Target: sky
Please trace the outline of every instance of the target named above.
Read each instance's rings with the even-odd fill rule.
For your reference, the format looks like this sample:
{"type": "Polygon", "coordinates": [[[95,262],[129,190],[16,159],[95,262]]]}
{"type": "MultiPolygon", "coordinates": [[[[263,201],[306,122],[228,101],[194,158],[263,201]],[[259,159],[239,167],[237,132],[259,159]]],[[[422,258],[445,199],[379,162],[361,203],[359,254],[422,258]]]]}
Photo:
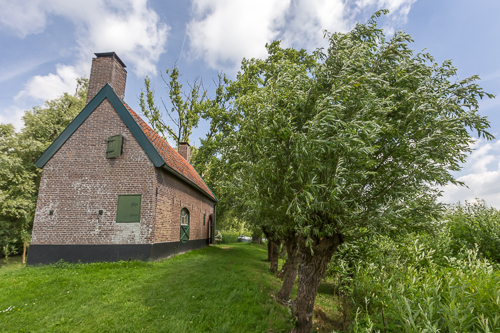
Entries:
{"type": "MultiPolygon", "coordinates": [[[[74,93],[78,77],[89,77],[91,62],[94,53],[115,51],[127,66],[128,74],[125,100],[135,111],[140,111],[139,96],[144,87],[144,77],[150,76],[156,96],[169,96],[160,75],[177,64],[182,74],[181,82],[186,86],[197,78],[203,80],[205,88],[212,92],[217,74],[223,72],[230,78],[235,78],[242,58],[266,57],[265,44],[279,38],[286,47],[304,48],[310,51],[326,46],[322,31],[347,32],[358,22],[366,22],[377,9],[389,9],[390,13],[378,21],[388,37],[402,29],[413,37],[412,49],[431,53],[438,63],[451,58],[460,79],[479,74],[481,80],[478,85],[499,98],[480,101],[480,113],[488,118],[491,123],[490,133],[500,138],[500,34],[500,1],[496,0],[201,0],[182,1],[164,0],[0,0],[0,123],[12,123],[17,129],[21,129],[23,112],[61,95],[65,92],[74,93]]],[[[467,187],[447,186],[443,188],[442,202],[450,203],[467,200],[484,199],[490,205],[500,208],[500,140],[478,139],[461,171],[453,174],[459,180],[465,182],[467,187]]],[[[201,124],[193,133],[191,142],[197,144],[207,130],[206,124],[201,124]]]]}

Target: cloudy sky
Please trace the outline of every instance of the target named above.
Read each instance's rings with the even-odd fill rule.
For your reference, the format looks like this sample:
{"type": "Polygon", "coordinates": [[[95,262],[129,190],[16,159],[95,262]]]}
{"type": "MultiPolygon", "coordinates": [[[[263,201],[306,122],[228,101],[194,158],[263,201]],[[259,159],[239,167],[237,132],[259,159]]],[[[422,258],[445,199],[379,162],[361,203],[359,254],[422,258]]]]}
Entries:
{"type": "MultiPolygon", "coordinates": [[[[461,78],[477,74],[481,77],[481,86],[499,98],[481,102],[481,113],[491,120],[491,133],[500,137],[500,57],[500,21],[497,16],[500,11],[500,1],[496,0],[207,0],[178,1],[168,0],[22,0],[0,0],[0,123],[12,123],[20,129],[23,111],[67,92],[74,92],[77,77],[88,77],[93,53],[115,51],[126,64],[129,72],[125,99],[135,110],[139,110],[138,101],[145,75],[150,75],[157,95],[167,96],[159,74],[177,63],[183,74],[182,79],[186,83],[200,76],[208,89],[213,89],[212,81],[221,70],[233,79],[243,57],[265,57],[265,43],[278,39],[282,40],[284,45],[311,50],[325,45],[322,35],[323,30],[346,32],[357,22],[365,22],[377,9],[388,8],[391,14],[379,22],[389,36],[399,29],[408,32],[415,40],[412,48],[417,51],[425,49],[440,62],[451,58],[461,78]]],[[[478,140],[467,162],[456,176],[467,184],[469,188],[449,186],[444,189],[443,201],[451,203],[480,197],[500,209],[500,140],[488,141],[478,140]]],[[[201,125],[193,137],[195,144],[206,129],[201,125]]]]}

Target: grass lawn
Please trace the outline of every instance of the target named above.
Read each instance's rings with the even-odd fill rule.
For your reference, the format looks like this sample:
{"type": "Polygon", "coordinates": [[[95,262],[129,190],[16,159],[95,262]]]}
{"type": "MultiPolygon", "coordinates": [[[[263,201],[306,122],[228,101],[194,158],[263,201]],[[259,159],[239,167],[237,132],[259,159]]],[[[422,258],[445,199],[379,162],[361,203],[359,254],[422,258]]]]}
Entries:
{"type": "MultiPolygon", "coordinates": [[[[268,272],[267,249],[260,245],[245,243],[204,248],[158,262],[128,262],[85,264],[67,264],[27,268],[13,260],[12,264],[0,267],[0,332],[288,332],[291,326],[291,317],[287,308],[278,304],[271,296],[279,290],[282,282],[268,272]]],[[[332,328],[328,318],[333,318],[333,303],[328,284],[323,284],[317,299],[318,309],[314,328],[315,332],[331,332],[332,328]]]]}

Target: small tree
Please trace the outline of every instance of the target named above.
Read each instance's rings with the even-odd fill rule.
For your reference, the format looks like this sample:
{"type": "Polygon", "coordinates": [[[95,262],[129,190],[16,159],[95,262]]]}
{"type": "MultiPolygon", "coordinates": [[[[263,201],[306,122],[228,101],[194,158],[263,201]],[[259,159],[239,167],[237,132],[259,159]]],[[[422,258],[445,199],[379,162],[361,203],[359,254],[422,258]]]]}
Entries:
{"type": "Polygon", "coordinates": [[[164,120],[164,115],[155,104],[154,97],[154,93],[150,85],[150,79],[146,75],[145,82],[146,93],[141,92],[140,99],[140,106],[143,113],[149,121],[153,129],[162,136],[165,140],[169,137],[175,141],[178,148],[180,142],[189,142],[193,127],[197,128],[206,95],[206,91],[200,91],[201,86],[196,79],[191,87],[189,94],[185,94],[182,90],[183,86],[179,81],[179,69],[175,67],[171,70],[166,70],[166,74],[170,77],[169,81],[163,79],[169,91],[169,97],[172,107],[169,109],[162,100],[166,115],[173,124],[173,126],[167,124],[164,120]]]}
{"type": "MultiPolygon", "coordinates": [[[[300,256],[298,293],[291,309],[297,320],[294,332],[310,332],[315,296],[331,257],[346,236],[355,237],[359,229],[375,233],[392,234],[430,228],[430,221],[443,208],[435,201],[440,192],[435,188],[449,183],[461,184],[450,174],[450,170],[459,170],[459,163],[464,162],[473,140],[468,129],[487,139],[493,139],[487,131],[489,122],[478,114],[478,98],[491,97],[476,84],[477,76],[455,81],[456,71],[449,60],[438,66],[429,54],[415,54],[408,47],[412,40],[410,36],[399,31],[387,41],[382,31],[376,27],[376,18],[384,12],[377,12],[367,24],[359,24],[349,33],[326,34],[330,47],[313,52],[317,62],[312,64],[283,57],[273,62],[273,69],[252,89],[234,98],[234,107],[243,114],[239,130],[234,136],[229,154],[241,187],[263,208],[287,216],[276,220],[277,228],[294,230],[300,256]]],[[[261,74],[249,73],[257,81],[261,74]]],[[[239,79],[245,78],[246,73],[240,73],[239,79]]]]}

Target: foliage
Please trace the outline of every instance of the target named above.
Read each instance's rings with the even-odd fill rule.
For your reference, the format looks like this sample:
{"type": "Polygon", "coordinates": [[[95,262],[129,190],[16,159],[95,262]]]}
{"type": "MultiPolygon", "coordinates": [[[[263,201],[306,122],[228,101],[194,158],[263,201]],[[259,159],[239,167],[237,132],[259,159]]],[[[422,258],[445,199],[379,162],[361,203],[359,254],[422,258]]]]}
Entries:
{"type": "Polygon", "coordinates": [[[500,271],[487,260],[478,258],[478,249],[462,249],[456,257],[441,257],[436,249],[441,246],[441,242],[432,237],[414,237],[410,240],[395,242],[386,238],[372,238],[373,245],[363,260],[358,261],[353,269],[346,269],[351,265],[337,254],[329,270],[337,284],[337,295],[344,298],[344,305],[350,312],[346,318],[352,332],[489,332],[500,330],[500,271]]]}
{"type": "Polygon", "coordinates": [[[486,205],[483,200],[472,203],[459,204],[451,206],[431,234],[413,234],[398,238],[390,238],[365,232],[362,237],[345,242],[334,255],[329,265],[328,275],[335,283],[335,295],[340,301],[339,311],[344,314],[344,328],[350,327],[351,332],[492,332],[500,329],[500,266],[489,261],[492,252],[481,250],[481,242],[494,242],[496,235],[490,235],[491,239],[485,239],[486,235],[478,230],[494,230],[498,229],[497,210],[486,205]]]}
{"type": "Polygon", "coordinates": [[[238,241],[239,233],[237,232],[221,231],[222,236],[222,240],[221,244],[229,244],[238,243],[238,241]]]}
{"type": "MultiPolygon", "coordinates": [[[[238,171],[235,183],[240,183],[240,194],[249,204],[274,216],[286,214],[289,218],[281,220],[286,224],[291,224],[305,237],[314,238],[355,231],[362,227],[378,232],[391,233],[426,228],[430,216],[435,216],[441,207],[434,201],[438,194],[433,186],[457,182],[448,171],[457,169],[470,150],[471,137],[467,127],[489,140],[493,137],[486,131],[489,122],[478,114],[478,99],[488,95],[475,82],[478,76],[455,81],[456,71],[449,60],[438,66],[430,54],[413,52],[409,47],[412,37],[400,31],[387,41],[374,19],[365,25],[358,24],[352,32],[328,34],[329,48],[325,51],[319,49],[315,52],[316,64],[283,57],[273,63],[272,71],[254,71],[262,61],[253,59],[243,65],[237,81],[257,83],[248,92],[237,97],[234,103],[242,118],[239,129],[234,135],[231,158],[238,171]]],[[[270,49],[269,61],[275,58],[274,53],[284,50],[270,49]]]]}
{"type": "Polygon", "coordinates": [[[252,244],[226,245],[229,249],[207,247],[158,262],[139,262],[135,261],[111,263],[77,264],[62,263],[52,266],[11,269],[7,266],[0,269],[0,330],[7,332],[30,331],[73,332],[107,332],[111,331],[132,332],[282,332],[287,330],[290,324],[287,309],[280,306],[268,295],[278,286],[278,281],[267,272],[263,247],[252,244]],[[9,308],[13,310],[1,313],[9,308]]]}
{"type": "Polygon", "coordinates": [[[309,332],[316,289],[333,252],[346,236],[357,238],[360,230],[387,235],[396,235],[431,229],[444,208],[436,200],[440,193],[435,187],[459,183],[449,171],[458,170],[471,150],[472,132],[491,141],[488,120],[480,115],[478,100],[484,97],[493,97],[477,85],[478,76],[459,80],[450,60],[438,65],[429,53],[416,53],[410,49],[411,36],[401,31],[388,40],[377,26],[377,18],[385,11],[379,11],[365,24],[358,24],[351,32],[327,34],[328,48],[315,50],[312,57],[301,51],[280,48],[279,43],[268,46],[269,59],[245,61],[234,85],[237,91],[242,86],[241,93],[235,95],[232,106],[241,119],[238,130],[232,134],[226,152],[233,169],[235,192],[255,224],[266,218],[280,233],[297,233],[301,259],[299,273],[299,291],[292,307],[298,320],[294,332],[309,332]]]}
{"type": "Polygon", "coordinates": [[[37,106],[30,110],[26,111],[23,117],[24,126],[20,132],[16,132],[11,124],[0,124],[0,220],[5,221],[0,224],[0,248],[13,248],[19,249],[18,243],[29,243],[41,173],[34,163],[83,108],[85,104],[88,82],[84,79],[78,79],[77,89],[74,95],[65,94],[58,99],[46,101],[43,107],[37,106]]]}
{"type": "MultiPolygon", "coordinates": [[[[224,222],[224,217],[231,209],[231,196],[227,194],[227,184],[229,176],[227,172],[226,161],[221,158],[221,149],[227,136],[236,128],[238,120],[234,113],[228,112],[227,107],[228,94],[227,89],[229,81],[224,74],[218,75],[218,80],[215,84],[214,96],[209,98],[206,90],[204,90],[200,80],[196,79],[187,94],[183,90],[183,85],[179,83],[180,70],[176,67],[172,70],[167,70],[170,80],[165,82],[169,91],[170,110],[161,98],[165,113],[160,110],[156,104],[154,92],[148,77],[145,78],[145,84],[146,92],[141,92],[140,103],[142,111],[154,130],[165,139],[172,138],[178,145],[181,141],[188,142],[193,128],[197,127],[201,118],[209,123],[209,129],[205,136],[200,139],[200,147],[191,146],[191,163],[204,180],[211,190],[215,193],[219,200],[218,207],[218,221],[224,222]],[[173,122],[174,126],[170,126],[166,122],[173,122]]],[[[232,222],[230,217],[227,221],[232,222]]]]}
{"type": "Polygon", "coordinates": [[[206,91],[201,91],[200,97],[200,84],[195,80],[188,95],[181,90],[183,86],[179,81],[179,70],[176,66],[171,70],[166,70],[166,73],[169,77],[169,81],[164,80],[169,92],[169,97],[172,108],[169,109],[162,100],[167,116],[174,126],[168,125],[163,119],[163,114],[156,105],[154,99],[154,93],[150,85],[150,79],[146,75],[145,82],[146,93],[141,92],[140,99],[140,105],[143,113],[149,121],[153,129],[162,136],[165,140],[169,137],[176,142],[177,146],[182,142],[189,142],[193,127],[197,128],[206,95],[206,91]]]}
{"type": "Polygon", "coordinates": [[[449,233],[450,241],[449,248],[452,253],[457,254],[462,248],[471,249],[475,249],[476,245],[480,254],[484,257],[493,262],[500,263],[500,211],[492,207],[488,207],[482,199],[475,202],[465,202],[465,204],[457,204],[450,207],[446,215],[445,227],[449,233]]]}

